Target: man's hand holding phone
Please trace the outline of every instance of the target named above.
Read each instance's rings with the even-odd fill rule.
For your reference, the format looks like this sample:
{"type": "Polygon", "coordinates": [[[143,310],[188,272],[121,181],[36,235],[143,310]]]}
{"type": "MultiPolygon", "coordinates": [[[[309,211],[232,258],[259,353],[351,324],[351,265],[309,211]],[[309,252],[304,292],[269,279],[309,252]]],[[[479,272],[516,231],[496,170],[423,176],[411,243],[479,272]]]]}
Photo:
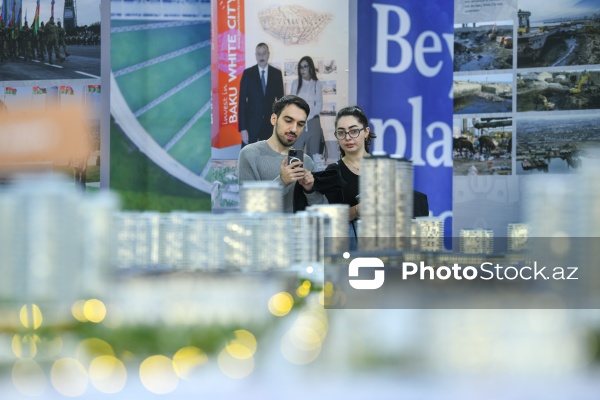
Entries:
{"type": "Polygon", "coordinates": [[[299,149],[290,148],[288,152],[287,163],[287,164],[291,164],[295,162],[300,162],[302,165],[304,160],[304,155],[303,150],[299,149]]]}
{"type": "Polygon", "coordinates": [[[307,171],[303,167],[303,151],[298,149],[290,149],[288,153],[287,159],[284,159],[281,164],[280,175],[282,182],[286,185],[302,180],[304,178],[307,171]]]}

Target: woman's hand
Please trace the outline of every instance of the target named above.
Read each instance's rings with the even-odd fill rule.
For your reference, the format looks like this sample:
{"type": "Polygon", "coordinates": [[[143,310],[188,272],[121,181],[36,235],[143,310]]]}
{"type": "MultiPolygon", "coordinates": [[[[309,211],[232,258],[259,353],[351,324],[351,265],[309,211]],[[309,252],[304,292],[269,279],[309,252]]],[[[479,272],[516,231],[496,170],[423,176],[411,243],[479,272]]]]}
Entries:
{"type": "Polygon", "coordinates": [[[298,181],[301,186],[303,187],[306,192],[310,192],[312,190],[314,183],[314,177],[310,171],[306,170],[304,177],[298,181]]]}

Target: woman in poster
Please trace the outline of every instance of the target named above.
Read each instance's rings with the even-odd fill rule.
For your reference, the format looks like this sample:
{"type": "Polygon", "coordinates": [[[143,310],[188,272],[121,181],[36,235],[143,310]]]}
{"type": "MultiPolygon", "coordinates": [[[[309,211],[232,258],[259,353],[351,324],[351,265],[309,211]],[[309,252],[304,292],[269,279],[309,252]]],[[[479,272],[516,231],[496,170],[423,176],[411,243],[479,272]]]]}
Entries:
{"type": "Polygon", "coordinates": [[[320,144],[323,139],[323,134],[319,117],[323,104],[322,84],[317,77],[313,59],[309,56],[303,56],[298,63],[298,79],[294,80],[292,84],[291,94],[294,94],[304,99],[310,105],[310,111],[304,133],[298,139],[294,147],[301,149],[305,148],[305,153],[314,158],[314,154],[321,154],[320,144]]]}

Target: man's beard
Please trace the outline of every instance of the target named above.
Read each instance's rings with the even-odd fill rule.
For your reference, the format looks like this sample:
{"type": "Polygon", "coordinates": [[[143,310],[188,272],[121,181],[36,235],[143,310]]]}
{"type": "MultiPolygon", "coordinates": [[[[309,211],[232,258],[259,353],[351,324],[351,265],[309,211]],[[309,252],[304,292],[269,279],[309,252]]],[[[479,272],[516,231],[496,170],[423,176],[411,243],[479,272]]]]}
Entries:
{"type": "Polygon", "coordinates": [[[285,139],[285,137],[287,134],[286,132],[283,136],[283,138],[278,134],[276,134],[278,141],[279,139],[280,144],[286,147],[290,147],[296,142],[298,138],[296,134],[290,133],[291,134],[295,136],[295,140],[291,143],[287,143],[289,142],[285,139]]]}

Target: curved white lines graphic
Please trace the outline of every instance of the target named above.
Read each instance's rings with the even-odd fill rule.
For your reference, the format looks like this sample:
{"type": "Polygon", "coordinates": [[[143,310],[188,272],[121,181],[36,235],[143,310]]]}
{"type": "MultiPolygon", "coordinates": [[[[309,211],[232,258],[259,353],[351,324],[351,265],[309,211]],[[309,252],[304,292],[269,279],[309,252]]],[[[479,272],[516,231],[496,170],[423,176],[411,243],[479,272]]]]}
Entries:
{"type": "Polygon", "coordinates": [[[206,193],[210,193],[212,184],[201,177],[193,173],[183,166],[163,149],[146,131],[131,111],[116,82],[115,76],[111,73],[111,87],[110,110],[116,122],[138,148],[154,162],[170,174],[185,183],[193,187],[206,193]]]}
{"type": "Polygon", "coordinates": [[[211,71],[211,66],[209,66],[196,73],[183,81],[157,98],[153,100],[149,103],[134,113],[135,117],[139,117],[140,116],[151,109],[183,89],[188,86],[201,77],[211,71]]]}
{"type": "Polygon", "coordinates": [[[135,25],[131,25],[119,27],[111,27],[111,33],[116,33],[127,32],[165,28],[178,27],[190,25],[196,25],[202,22],[198,21],[172,21],[166,22],[135,25]]]}
{"type": "Polygon", "coordinates": [[[174,51],[137,64],[127,67],[117,71],[112,71],[116,78],[117,77],[160,63],[161,62],[169,60],[196,50],[210,45],[210,41],[208,40],[203,42],[174,51]]]}
{"type": "Polygon", "coordinates": [[[203,116],[207,111],[211,109],[211,101],[209,100],[182,128],[164,147],[165,152],[166,151],[170,150],[171,147],[176,144],[179,139],[203,116]]]}

